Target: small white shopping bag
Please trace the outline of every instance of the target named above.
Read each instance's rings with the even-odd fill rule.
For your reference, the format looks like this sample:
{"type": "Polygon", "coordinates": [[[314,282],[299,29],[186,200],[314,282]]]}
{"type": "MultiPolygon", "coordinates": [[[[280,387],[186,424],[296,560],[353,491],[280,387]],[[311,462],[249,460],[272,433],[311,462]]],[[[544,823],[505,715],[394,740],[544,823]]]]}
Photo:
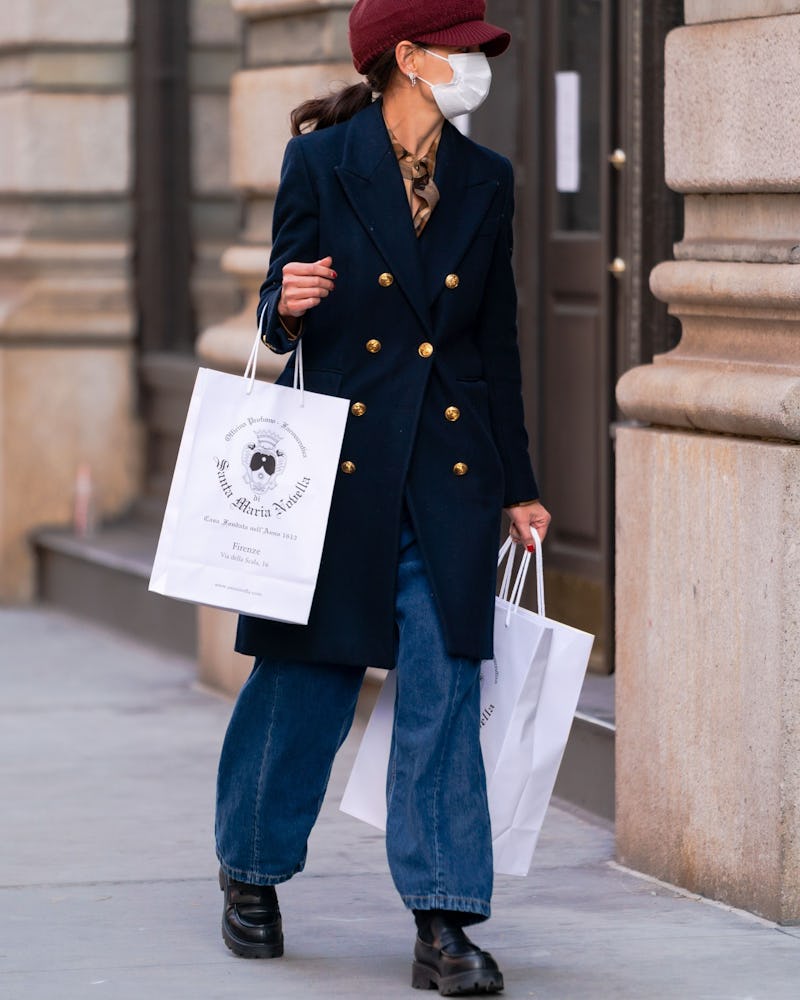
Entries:
{"type": "MultiPolygon", "coordinates": [[[[509,554],[500,592],[495,604],[494,659],[481,665],[481,746],[486,773],[495,871],[500,874],[527,876],[569,734],[594,637],[545,617],[541,546],[536,535],[538,614],[519,607],[531,556],[524,552],[511,595],[509,591],[513,553],[509,542],[501,549],[498,564],[509,554]]],[[[396,686],[393,672],[389,672],[369,720],[340,807],[343,811],[384,830],[386,825],[386,776],[391,744],[396,686]]]]}
{"type": "Polygon", "coordinates": [[[287,622],[307,624],[317,579],[349,401],[304,390],[302,382],[302,345],[296,347],[295,388],[254,381],[255,363],[260,341],[257,337],[244,378],[208,369],[199,369],[179,451],[150,582],[150,590],[179,599],[287,622]]]}

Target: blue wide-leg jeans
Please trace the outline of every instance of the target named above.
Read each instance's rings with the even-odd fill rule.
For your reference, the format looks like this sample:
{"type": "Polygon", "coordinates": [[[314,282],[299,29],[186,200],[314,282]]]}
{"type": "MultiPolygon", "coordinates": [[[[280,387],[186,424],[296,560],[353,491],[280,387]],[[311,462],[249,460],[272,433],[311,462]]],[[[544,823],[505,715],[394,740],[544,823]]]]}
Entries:
{"type": "MultiPolygon", "coordinates": [[[[398,637],[395,721],[387,781],[387,855],[393,880],[406,906],[412,909],[443,909],[463,912],[465,925],[489,917],[493,875],[490,826],[479,737],[480,661],[448,655],[430,586],[409,517],[402,524],[397,575],[396,617],[398,637]]],[[[236,703],[222,749],[218,778],[216,822],[217,855],[224,870],[233,879],[252,884],[279,884],[304,869],[308,837],[321,807],[334,758],[350,728],[365,670],[345,666],[282,661],[259,658],[236,703]]]]}

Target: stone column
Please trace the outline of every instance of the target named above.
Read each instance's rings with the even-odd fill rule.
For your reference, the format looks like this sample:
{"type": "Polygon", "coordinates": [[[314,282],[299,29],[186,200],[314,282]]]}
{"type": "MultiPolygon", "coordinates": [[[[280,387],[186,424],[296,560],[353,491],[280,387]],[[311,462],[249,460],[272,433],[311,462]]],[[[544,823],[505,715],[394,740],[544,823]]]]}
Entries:
{"type": "Polygon", "coordinates": [[[685,0],[686,24],[667,39],[666,124],[666,182],[685,196],[686,228],[673,260],[656,267],[651,287],[683,324],[679,347],[622,377],[616,395],[625,415],[650,425],[620,430],[617,440],[617,839],[619,861],[700,893],[787,923],[800,921],[800,271],[800,121],[796,88],[800,72],[800,4],[795,0],[685,0]]]}
{"type": "MultiPolygon", "coordinates": [[[[231,371],[242,372],[253,341],[258,290],[268,266],[272,208],[277,189],[284,148],[290,137],[289,112],[306,98],[326,93],[333,87],[360,79],[352,66],[346,31],[351,0],[231,0],[232,8],[243,18],[245,67],[233,76],[231,87],[231,176],[242,197],[243,224],[239,240],[223,254],[223,268],[238,281],[243,305],[238,313],[205,329],[198,342],[198,354],[205,365],[231,371]]],[[[235,693],[249,671],[251,661],[232,652],[236,615],[203,608],[199,617],[200,677],[206,683],[235,693]]],[[[283,366],[283,361],[264,349],[260,363],[260,377],[275,378],[283,366]]]]}
{"type": "Polygon", "coordinates": [[[0,19],[0,468],[0,600],[25,600],[33,594],[33,565],[27,532],[41,524],[70,520],[77,467],[85,461],[91,465],[100,514],[119,513],[135,496],[140,474],[140,449],[134,413],[134,395],[130,261],[131,155],[129,76],[131,20],[128,0],[63,0],[59,3],[5,0],[0,19]]]}

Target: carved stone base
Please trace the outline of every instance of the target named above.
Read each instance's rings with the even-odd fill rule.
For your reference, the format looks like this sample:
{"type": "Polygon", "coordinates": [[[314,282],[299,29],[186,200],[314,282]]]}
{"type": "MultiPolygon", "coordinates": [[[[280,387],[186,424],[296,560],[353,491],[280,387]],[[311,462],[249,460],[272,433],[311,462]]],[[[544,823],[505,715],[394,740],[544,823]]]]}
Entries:
{"type": "Polygon", "coordinates": [[[670,304],[670,312],[681,320],[683,332],[680,344],[673,351],[655,358],[654,364],[633,369],[623,376],[617,386],[617,400],[628,417],[651,423],[752,436],[800,441],[800,269],[797,265],[691,261],[664,262],[655,269],[650,280],[654,293],[670,304]]]}

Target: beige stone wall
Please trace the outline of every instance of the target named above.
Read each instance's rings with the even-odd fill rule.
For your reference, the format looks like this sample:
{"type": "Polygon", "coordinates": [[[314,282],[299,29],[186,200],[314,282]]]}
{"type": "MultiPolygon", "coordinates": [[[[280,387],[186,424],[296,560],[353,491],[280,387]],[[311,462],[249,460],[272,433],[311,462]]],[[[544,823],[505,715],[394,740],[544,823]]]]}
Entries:
{"type": "MultiPolygon", "coordinates": [[[[198,353],[205,362],[232,371],[242,370],[251,346],[258,287],[263,280],[269,258],[272,205],[278,185],[284,148],[290,137],[289,112],[305,98],[360,79],[352,66],[345,26],[351,4],[345,0],[285,0],[232,0],[232,7],[242,18],[241,28],[244,38],[245,64],[231,79],[230,117],[230,175],[242,198],[242,222],[237,241],[224,252],[223,267],[236,281],[244,302],[236,313],[205,328],[199,340],[198,353]],[[298,64],[298,54],[304,54],[306,61],[298,64]],[[287,32],[291,34],[292,45],[286,44],[287,32]]],[[[260,370],[267,377],[276,375],[280,368],[274,358],[263,355],[260,370]]]]}
{"type": "Polygon", "coordinates": [[[280,66],[249,70],[236,75],[233,82],[231,108],[233,120],[232,147],[232,173],[235,184],[245,191],[272,196],[277,191],[284,148],[290,137],[289,114],[305,97],[326,93],[333,88],[335,79],[355,76],[355,70],[345,62],[308,66],[280,66]]]}
{"type": "Polygon", "coordinates": [[[675,30],[667,40],[666,143],[668,184],[686,194],[686,230],[672,260],[656,267],[650,285],[682,323],[682,340],[674,350],[622,376],[616,396],[625,415],[653,426],[620,430],[617,442],[617,830],[619,859],[661,878],[785,923],[800,921],[800,628],[800,491],[800,175],[796,152],[800,135],[796,81],[800,76],[800,3],[717,3],[686,0],[688,26],[675,30]]]}
{"type": "Polygon", "coordinates": [[[800,729],[797,692],[800,688],[800,495],[800,447],[663,430],[622,430],[618,439],[618,574],[617,849],[620,862],[776,920],[795,920],[800,910],[800,729]]]}
{"type": "MultiPolygon", "coordinates": [[[[112,518],[128,510],[141,489],[142,443],[136,416],[137,377],[136,324],[132,282],[133,141],[132,3],[128,0],[8,0],[0,6],[0,275],[0,467],[17,472],[0,480],[0,599],[26,599],[33,594],[33,567],[27,535],[44,523],[70,523],[77,466],[84,461],[92,465],[99,515],[112,518]]],[[[241,25],[228,0],[190,0],[191,219],[194,257],[191,298],[201,328],[222,319],[239,305],[239,284],[221,269],[221,255],[239,230],[240,205],[229,174],[229,91],[231,74],[242,64],[241,25]]]]}
{"type": "Polygon", "coordinates": [[[0,512],[0,600],[28,599],[33,593],[33,567],[27,534],[44,523],[70,522],[77,466],[87,461],[93,470],[99,513],[113,516],[126,508],[136,494],[140,476],[139,434],[134,412],[133,339],[135,322],[131,306],[130,219],[132,176],[130,74],[130,7],[121,0],[98,5],[88,0],[67,0],[59,4],[12,0],[0,12],[0,256],[0,512]]]}
{"type": "Polygon", "coordinates": [[[0,146],[0,191],[81,194],[102,193],[115,194],[129,187],[131,157],[128,97],[120,94],[61,93],[56,90],[60,83],[69,86],[72,82],[67,71],[67,80],[58,81],[54,73],[47,83],[28,77],[29,85],[48,88],[0,94],[0,119],[4,124],[3,142],[0,146]]]}
{"type": "Polygon", "coordinates": [[[795,152],[800,141],[800,105],[797,99],[797,54],[800,50],[800,16],[785,16],[684,27],[672,32],[667,40],[666,127],[666,172],[668,185],[678,191],[724,191],[728,192],[795,191],[800,183],[800,163],[795,152]],[[780,122],[780,128],[763,128],[766,121],[780,122]]]}
{"type": "Polygon", "coordinates": [[[0,37],[5,45],[37,43],[51,44],[109,44],[114,45],[123,44],[129,40],[130,20],[130,0],[105,0],[100,4],[82,0],[62,0],[52,3],[47,0],[4,0],[0,12],[0,37]]]}
{"type": "Polygon", "coordinates": [[[685,19],[687,24],[750,18],[770,17],[775,15],[796,13],[800,12],[800,2],[796,0],[685,0],[685,19]]]}

